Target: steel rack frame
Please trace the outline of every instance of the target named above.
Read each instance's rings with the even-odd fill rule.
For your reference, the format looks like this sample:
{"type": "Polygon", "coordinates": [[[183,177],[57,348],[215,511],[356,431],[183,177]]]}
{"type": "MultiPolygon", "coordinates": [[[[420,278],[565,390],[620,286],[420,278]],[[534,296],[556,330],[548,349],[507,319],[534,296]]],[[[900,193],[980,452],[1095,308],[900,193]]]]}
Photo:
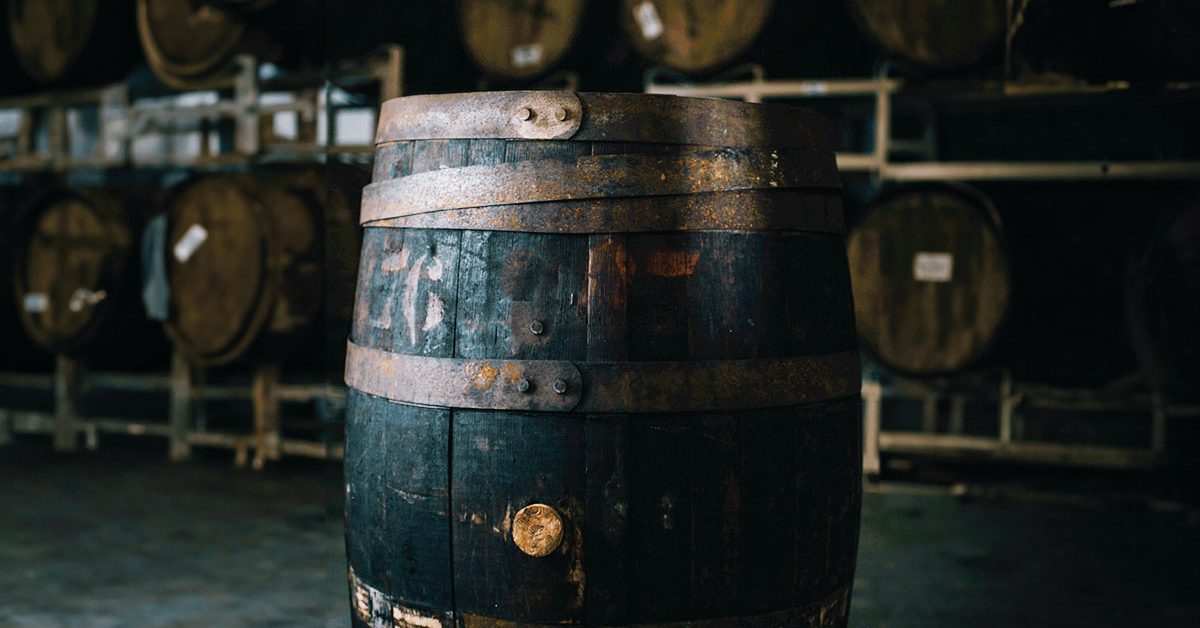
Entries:
{"type": "Polygon", "coordinates": [[[312,161],[330,158],[366,161],[373,152],[373,141],[348,142],[339,136],[339,116],[354,109],[377,115],[377,104],[365,105],[347,101],[345,88],[377,83],[381,101],[402,94],[404,50],[393,44],[367,60],[335,66],[330,72],[267,77],[264,67],[251,55],[238,56],[232,75],[197,90],[138,97],[125,82],[88,90],[49,93],[0,99],[0,171],[68,171],[122,167],[209,167],[261,161],[312,161]],[[294,138],[280,132],[278,125],[287,121],[294,138]],[[158,141],[157,150],[145,150],[150,140],[158,141]]]}
{"type": "MultiPolygon", "coordinates": [[[[874,102],[869,124],[874,130],[871,150],[863,152],[838,152],[836,161],[841,172],[867,172],[881,182],[954,181],[1066,181],[1093,180],[1200,180],[1200,160],[1082,161],[938,161],[934,160],[896,161],[892,157],[897,151],[914,149],[914,141],[892,137],[895,98],[911,89],[903,80],[884,76],[871,78],[772,80],[764,78],[761,68],[754,68],[749,80],[704,84],[661,83],[655,70],[647,73],[644,87],[645,93],[735,99],[755,103],[782,98],[804,100],[843,97],[861,97],[874,102]]],[[[1119,92],[1132,89],[1126,82],[1098,86],[1007,83],[1000,86],[986,85],[1001,97],[1016,98],[1038,95],[1119,92]]],[[[1166,85],[1167,90],[1192,90],[1200,87],[1193,84],[1166,85]]]]}

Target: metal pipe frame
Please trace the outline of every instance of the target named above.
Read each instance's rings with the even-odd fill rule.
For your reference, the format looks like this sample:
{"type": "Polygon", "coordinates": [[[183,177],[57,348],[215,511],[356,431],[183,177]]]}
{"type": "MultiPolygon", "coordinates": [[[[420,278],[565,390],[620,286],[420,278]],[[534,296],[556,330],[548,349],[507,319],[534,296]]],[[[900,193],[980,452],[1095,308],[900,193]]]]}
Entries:
{"type": "MultiPolygon", "coordinates": [[[[874,97],[874,148],[868,153],[837,153],[838,168],[845,172],[866,172],[875,174],[880,181],[912,182],[919,181],[1069,181],[1096,180],[1200,180],[1200,160],[1172,161],[1085,161],[1051,162],[1016,161],[998,162],[916,162],[894,163],[888,159],[893,142],[890,129],[893,97],[905,87],[901,80],[888,78],[809,80],[767,80],[757,77],[748,81],[706,84],[664,84],[648,79],[644,87],[646,93],[699,97],[733,98],[756,103],[768,98],[819,98],[857,96],[874,97]]],[[[1127,84],[1115,83],[1103,86],[1061,86],[1045,87],[1004,84],[1002,97],[1016,97],[1046,94],[1114,92],[1129,89],[1127,84]]],[[[1184,85],[1169,88],[1189,88],[1194,86],[1184,85]]]]}
{"type": "Polygon", "coordinates": [[[402,94],[404,50],[398,45],[387,46],[384,59],[338,65],[330,76],[312,74],[283,80],[260,80],[258,60],[249,55],[238,56],[235,74],[202,89],[172,93],[167,99],[190,93],[227,92],[216,103],[194,104],[163,103],[162,99],[132,100],[127,84],[119,83],[96,89],[55,92],[0,99],[0,110],[21,110],[21,127],[11,138],[17,150],[10,157],[0,159],[0,171],[65,171],[125,166],[162,167],[239,165],[262,157],[271,161],[320,161],[331,157],[357,159],[373,150],[373,146],[340,145],[334,131],[337,114],[348,107],[331,105],[327,94],[338,84],[378,83],[381,101],[402,94]],[[67,120],[69,110],[95,107],[99,112],[94,154],[72,156],[67,120]],[[294,113],[314,130],[310,135],[317,141],[275,141],[264,143],[261,131],[264,117],[282,113],[294,113]],[[207,129],[221,119],[234,121],[233,152],[207,155],[207,129]],[[163,129],[166,145],[161,155],[141,156],[133,154],[133,140],[150,129],[163,129]],[[203,132],[201,154],[181,159],[173,155],[173,142],[181,133],[203,132]],[[46,149],[37,149],[35,117],[44,118],[49,138],[46,149]],[[285,103],[262,103],[264,93],[290,93],[294,99],[285,103]],[[322,123],[327,131],[323,134],[315,131],[322,123]]]}

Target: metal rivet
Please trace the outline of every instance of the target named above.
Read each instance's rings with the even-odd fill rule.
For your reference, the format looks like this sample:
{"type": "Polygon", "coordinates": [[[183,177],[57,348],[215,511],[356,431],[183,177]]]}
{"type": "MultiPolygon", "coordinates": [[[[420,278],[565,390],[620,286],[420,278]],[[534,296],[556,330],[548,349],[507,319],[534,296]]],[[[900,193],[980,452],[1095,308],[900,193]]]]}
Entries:
{"type": "Polygon", "coordinates": [[[526,121],[530,120],[533,116],[533,112],[531,108],[527,107],[522,107],[517,114],[517,118],[522,121],[526,121]]]}
{"type": "Polygon", "coordinates": [[[564,530],[562,517],[553,507],[543,504],[533,504],[520,509],[513,518],[512,535],[513,541],[522,552],[532,557],[544,557],[555,551],[562,542],[564,530]]]}
{"type": "Polygon", "coordinates": [[[530,323],[529,328],[532,333],[536,335],[541,335],[544,331],[544,325],[541,321],[535,320],[530,323]]]}
{"type": "Polygon", "coordinates": [[[567,120],[569,116],[569,112],[566,108],[561,107],[557,110],[556,117],[559,122],[567,120]]]}
{"type": "Polygon", "coordinates": [[[516,383],[516,389],[520,392],[524,393],[529,391],[531,387],[531,382],[526,378],[520,378],[516,383]]]}
{"type": "Polygon", "coordinates": [[[554,391],[558,394],[565,394],[568,388],[567,382],[562,379],[556,379],[553,383],[552,387],[554,391]]]}

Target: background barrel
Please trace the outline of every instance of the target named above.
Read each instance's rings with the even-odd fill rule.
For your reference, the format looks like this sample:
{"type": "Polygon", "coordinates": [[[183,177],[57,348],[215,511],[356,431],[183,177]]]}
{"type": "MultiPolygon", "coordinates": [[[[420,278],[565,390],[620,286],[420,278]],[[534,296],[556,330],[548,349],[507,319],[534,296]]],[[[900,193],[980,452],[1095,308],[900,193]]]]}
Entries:
{"type": "Polygon", "coordinates": [[[878,200],[867,217],[851,232],[848,248],[859,336],[870,353],[887,367],[905,374],[930,375],[957,372],[979,361],[993,345],[1009,308],[1011,284],[1008,253],[994,208],[986,198],[969,188],[943,186],[907,189],[878,200]]]}
{"type": "MultiPolygon", "coordinates": [[[[234,173],[197,176],[173,190],[167,202],[167,267],[170,290],[169,314],[165,326],[172,343],[193,363],[206,366],[226,364],[253,353],[281,357],[299,348],[311,333],[322,331],[327,299],[345,322],[348,296],[335,300],[326,296],[326,264],[339,265],[327,274],[332,280],[347,276],[343,266],[356,266],[353,213],[361,180],[347,181],[315,168],[298,169],[265,169],[250,174],[234,173]],[[333,231],[350,252],[326,256],[326,219],[334,223],[333,231]]],[[[350,284],[330,285],[351,294],[350,284]]]]}
{"type": "Polygon", "coordinates": [[[428,626],[436,622],[617,625],[658,623],[845,626],[856,553],[861,474],[858,375],[838,179],[826,127],[815,117],[787,107],[644,95],[555,92],[493,92],[397,99],[383,106],[373,183],[363,194],[364,238],[347,369],[347,534],[354,626],[369,626],[380,616],[428,626]]]}
{"type": "Polygon", "coordinates": [[[860,334],[867,349],[885,366],[904,374],[929,376],[954,373],[976,365],[1009,367],[1017,380],[1070,387],[1102,387],[1128,384],[1139,371],[1126,320],[1124,282],[1130,255],[1146,238],[1146,221],[1130,221],[1129,207],[1142,207],[1153,216],[1171,185],[1130,183],[1062,184],[1042,183],[994,183],[973,189],[960,186],[904,187],[884,194],[851,234],[849,250],[860,334]]]}
{"type": "Polygon", "coordinates": [[[462,41],[471,59],[486,75],[502,79],[523,80],[535,78],[553,68],[569,51],[582,28],[586,4],[585,0],[561,0],[554,2],[543,0],[457,0],[458,20],[462,41]]]}
{"type": "Polygon", "coordinates": [[[696,3],[689,0],[660,0],[653,2],[638,0],[621,0],[621,24],[627,38],[638,53],[651,64],[690,74],[710,72],[726,65],[738,58],[758,39],[775,7],[775,0],[720,0],[716,2],[696,3]]]}
{"type": "Polygon", "coordinates": [[[260,61],[287,64],[298,63],[314,54],[308,47],[319,49],[324,41],[319,3],[312,0],[285,2],[194,2],[190,0],[137,0],[137,25],[142,46],[151,69],[168,86],[179,88],[203,87],[225,78],[231,70],[235,57],[240,54],[254,54],[260,61]]]}
{"type": "Polygon", "coordinates": [[[1195,398],[1200,387],[1200,289],[1200,194],[1192,191],[1175,199],[1164,212],[1151,236],[1135,257],[1127,279],[1127,303],[1131,336],[1144,372],[1157,390],[1195,398]]]}
{"type": "Polygon", "coordinates": [[[137,62],[140,52],[134,39],[134,0],[6,0],[7,36],[21,73],[37,84],[97,85],[123,78],[137,62]]]}
{"type": "Polygon", "coordinates": [[[51,192],[36,202],[23,221],[14,271],[15,294],[23,326],[30,339],[44,350],[88,357],[96,364],[147,367],[163,356],[161,334],[146,318],[140,302],[140,254],[137,241],[139,217],[146,215],[148,203],[142,200],[123,199],[107,191],[74,189],[51,192]]]}
{"type": "Polygon", "coordinates": [[[1153,81],[1194,79],[1200,77],[1200,42],[1195,34],[1200,28],[1200,4],[1191,0],[1144,0],[1136,2],[1089,2],[1085,0],[1032,1],[1022,9],[1013,41],[1014,66],[1020,72],[1036,75],[1067,76],[1095,81],[1153,81]]]}
{"type": "Polygon", "coordinates": [[[902,2],[891,0],[846,0],[860,27],[887,55],[927,69],[944,71],[961,69],[975,64],[990,55],[998,55],[1003,49],[1003,38],[1007,29],[1006,0],[906,0],[902,2]]]}

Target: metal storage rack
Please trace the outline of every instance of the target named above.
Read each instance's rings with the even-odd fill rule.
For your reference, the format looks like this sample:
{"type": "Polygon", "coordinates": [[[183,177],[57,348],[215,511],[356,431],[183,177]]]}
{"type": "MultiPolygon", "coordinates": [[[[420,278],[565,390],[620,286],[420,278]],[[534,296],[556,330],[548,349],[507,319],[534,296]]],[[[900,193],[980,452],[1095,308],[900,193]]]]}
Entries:
{"type": "MultiPolygon", "coordinates": [[[[393,44],[367,60],[338,66],[328,73],[270,77],[253,57],[239,56],[235,74],[205,90],[134,98],[125,83],[94,89],[0,99],[0,173],[17,182],[25,173],[52,172],[60,175],[96,171],[102,179],[109,168],[174,169],[237,167],[260,162],[306,162],[336,160],[370,163],[374,155],[373,134],[379,102],[402,94],[403,49],[393,44]],[[344,137],[342,121],[348,115],[369,131],[362,137],[344,137]],[[351,90],[378,86],[379,101],[356,102],[351,90]],[[138,146],[149,137],[157,146],[138,146]]],[[[51,434],[57,451],[77,449],[81,434],[86,448],[97,448],[100,433],[166,437],[171,460],[187,460],[195,447],[232,448],[238,466],[249,463],[256,469],[285,455],[341,459],[342,445],[284,437],[281,406],[284,402],[321,403],[344,407],[346,392],[341,384],[282,381],[278,362],[256,365],[250,386],[206,385],[206,370],[193,367],[175,353],[169,374],[90,372],[81,360],[59,355],[52,374],[0,372],[0,386],[53,392],[52,412],[0,408],[0,446],[15,433],[51,434]],[[137,421],[81,413],[82,394],[92,388],[123,392],[166,392],[169,400],[162,421],[137,421]],[[253,429],[245,434],[209,431],[205,401],[248,400],[253,406],[253,429]]]]}
{"type": "Polygon", "coordinates": [[[225,80],[196,91],[135,97],[126,83],[88,90],[51,93],[0,99],[0,171],[66,171],[118,167],[208,167],[262,161],[311,161],[333,156],[349,159],[368,158],[374,152],[371,139],[357,141],[339,136],[343,115],[359,112],[375,115],[378,103],[354,104],[345,88],[377,83],[381,100],[401,95],[403,48],[392,45],[374,58],[337,67],[331,72],[273,77],[253,56],[238,56],[235,72],[225,80]]]}
{"type": "MultiPolygon", "coordinates": [[[[1065,389],[1015,382],[1008,372],[999,372],[975,391],[994,403],[997,426],[995,435],[981,436],[962,434],[964,393],[926,382],[882,374],[866,369],[861,393],[864,407],[864,472],[880,474],[884,453],[1108,468],[1148,468],[1164,461],[1169,419],[1200,416],[1200,405],[1174,403],[1161,395],[1113,394],[1101,391],[1065,389]],[[1023,411],[1039,407],[1085,412],[1120,409],[1149,416],[1150,442],[1145,446],[1117,446],[1035,441],[1023,438],[1023,411]],[[906,399],[922,403],[924,418],[921,431],[884,431],[883,426],[884,399],[906,399]],[[945,401],[949,406],[947,431],[938,433],[938,408],[945,401]]],[[[871,146],[865,151],[836,153],[838,168],[846,173],[867,173],[877,182],[959,181],[1200,180],[1200,160],[1080,161],[938,161],[928,157],[937,154],[932,124],[918,140],[893,138],[893,116],[896,98],[908,88],[903,80],[887,77],[808,80],[769,80],[755,67],[749,80],[706,84],[661,83],[653,70],[646,75],[645,93],[736,99],[755,103],[774,99],[805,100],[852,97],[870,101],[871,146]],[[901,151],[926,157],[900,162],[893,157],[901,151]]],[[[1128,84],[1090,85],[1052,85],[1008,83],[987,85],[1000,98],[1017,98],[1035,95],[1117,93],[1131,89],[1128,84]]],[[[1165,90],[1200,92],[1199,84],[1165,85],[1165,90]]]]}
{"type": "MultiPolygon", "coordinates": [[[[894,99],[907,87],[903,80],[889,77],[805,80],[770,80],[756,67],[750,80],[708,84],[680,84],[659,82],[652,71],[648,74],[644,87],[646,93],[698,97],[728,98],[758,103],[773,99],[811,100],[836,97],[859,97],[873,101],[873,110],[869,121],[874,133],[871,149],[865,152],[838,152],[836,161],[841,172],[868,172],[881,181],[905,182],[928,181],[1055,181],[1078,180],[1155,179],[1200,180],[1200,160],[1086,161],[1020,161],[994,162],[921,160],[898,162],[892,156],[899,150],[916,149],[913,141],[893,138],[894,99]]],[[[1116,83],[1105,86],[1013,84],[1003,85],[1002,96],[1019,97],[1042,94],[1066,94],[1118,92],[1131,89],[1127,84],[1116,83]]],[[[1168,85],[1167,89],[1184,91],[1200,90],[1199,84],[1168,85]]],[[[923,142],[934,142],[928,136],[923,142]]]]}

